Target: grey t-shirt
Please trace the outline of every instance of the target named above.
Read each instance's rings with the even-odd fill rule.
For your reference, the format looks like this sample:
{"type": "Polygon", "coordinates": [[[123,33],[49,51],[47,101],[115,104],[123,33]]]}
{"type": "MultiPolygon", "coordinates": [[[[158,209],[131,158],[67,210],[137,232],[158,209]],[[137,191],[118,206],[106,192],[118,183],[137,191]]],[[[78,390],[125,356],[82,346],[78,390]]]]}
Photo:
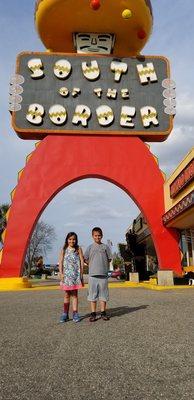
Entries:
{"type": "Polygon", "coordinates": [[[109,268],[109,261],[112,257],[110,249],[108,246],[102,243],[101,244],[93,243],[92,245],[88,246],[84,254],[84,258],[89,264],[89,276],[93,276],[102,275],[107,276],[109,268]]]}

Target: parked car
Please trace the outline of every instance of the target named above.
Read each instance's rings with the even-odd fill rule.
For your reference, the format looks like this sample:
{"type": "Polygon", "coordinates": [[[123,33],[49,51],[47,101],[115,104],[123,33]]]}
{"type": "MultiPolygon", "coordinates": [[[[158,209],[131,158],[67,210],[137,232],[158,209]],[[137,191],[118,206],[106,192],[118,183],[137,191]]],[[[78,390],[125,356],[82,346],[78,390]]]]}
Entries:
{"type": "Polygon", "coordinates": [[[109,277],[114,278],[118,279],[116,280],[125,279],[125,273],[119,269],[118,270],[108,271],[108,279],[109,277]]]}
{"type": "Polygon", "coordinates": [[[51,268],[51,264],[45,264],[44,267],[46,269],[50,269],[51,268]]]}
{"type": "Polygon", "coordinates": [[[57,264],[53,266],[53,270],[52,275],[54,276],[58,276],[59,270],[58,264],[57,264]]]}

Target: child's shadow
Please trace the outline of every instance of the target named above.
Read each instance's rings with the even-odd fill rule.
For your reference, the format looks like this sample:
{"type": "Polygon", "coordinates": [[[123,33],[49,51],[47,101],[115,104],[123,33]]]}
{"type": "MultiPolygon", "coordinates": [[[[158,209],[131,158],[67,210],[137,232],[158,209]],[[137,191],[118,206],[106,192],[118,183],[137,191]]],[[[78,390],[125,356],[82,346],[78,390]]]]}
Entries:
{"type": "Polygon", "coordinates": [[[149,306],[147,305],[143,305],[135,307],[131,307],[125,306],[119,307],[108,309],[107,308],[107,313],[111,318],[114,317],[120,316],[134,312],[143,309],[145,309],[149,306]]]}
{"type": "MultiPolygon", "coordinates": [[[[113,308],[107,309],[107,315],[111,316],[110,317],[110,318],[117,317],[134,312],[143,309],[145,309],[149,306],[147,305],[140,305],[142,306],[132,307],[125,306],[113,308]]],[[[81,320],[88,318],[89,318],[90,314],[87,314],[83,316],[82,315],[81,320]]],[[[100,313],[97,313],[97,318],[100,318],[100,313]]]]}

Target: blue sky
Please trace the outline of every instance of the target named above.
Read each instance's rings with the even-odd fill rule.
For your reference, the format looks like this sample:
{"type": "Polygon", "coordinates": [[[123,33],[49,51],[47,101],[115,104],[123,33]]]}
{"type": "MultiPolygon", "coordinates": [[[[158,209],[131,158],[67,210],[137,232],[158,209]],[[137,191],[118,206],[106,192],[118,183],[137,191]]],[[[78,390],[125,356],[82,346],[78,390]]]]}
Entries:
{"type": "MultiPolygon", "coordinates": [[[[153,34],[141,54],[150,55],[163,55],[170,59],[171,75],[177,86],[177,114],[175,118],[173,131],[166,142],[151,145],[151,151],[159,157],[160,167],[168,176],[194,144],[194,74],[193,70],[194,62],[194,26],[193,22],[194,10],[194,0],[189,0],[152,0],[154,19],[153,34]]],[[[90,231],[93,225],[100,225],[104,231],[104,240],[111,239],[115,246],[120,241],[124,240],[126,229],[132,220],[138,214],[138,209],[128,196],[117,187],[105,181],[89,179],[75,183],[58,194],[43,213],[42,219],[55,227],[57,238],[52,252],[48,256],[45,262],[56,262],[59,249],[63,245],[64,236],[71,230],[75,230],[79,234],[80,243],[84,246],[90,242],[90,231]]],[[[10,76],[14,73],[16,56],[22,51],[43,51],[44,48],[39,39],[34,27],[34,0],[15,0],[10,3],[0,0],[1,9],[0,18],[1,35],[0,48],[1,59],[0,64],[0,86],[1,90],[0,101],[0,203],[10,202],[10,193],[17,183],[17,172],[24,167],[26,155],[34,149],[35,141],[25,141],[18,138],[12,129],[10,123],[10,115],[8,111],[8,92],[10,76]]]]}

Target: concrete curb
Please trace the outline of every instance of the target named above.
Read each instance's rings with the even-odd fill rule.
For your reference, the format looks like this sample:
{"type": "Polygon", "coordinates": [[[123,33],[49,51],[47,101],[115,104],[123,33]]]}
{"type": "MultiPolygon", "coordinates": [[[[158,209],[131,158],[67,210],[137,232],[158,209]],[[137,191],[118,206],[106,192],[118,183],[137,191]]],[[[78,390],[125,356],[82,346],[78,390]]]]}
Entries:
{"type": "MultiPolygon", "coordinates": [[[[27,278],[2,278],[0,281],[0,292],[11,291],[41,291],[56,290],[60,290],[59,284],[41,286],[39,285],[34,285],[29,282],[27,278]]],[[[131,282],[110,282],[108,286],[110,289],[113,288],[142,288],[150,290],[162,291],[167,290],[175,290],[179,289],[184,290],[194,290],[194,286],[183,285],[165,286],[158,286],[157,284],[153,284],[148,282],[135,283],[131,282]]],[[[81,290],[87,289],[89,284],[85,284],[85,286],[81,290]]]]}

